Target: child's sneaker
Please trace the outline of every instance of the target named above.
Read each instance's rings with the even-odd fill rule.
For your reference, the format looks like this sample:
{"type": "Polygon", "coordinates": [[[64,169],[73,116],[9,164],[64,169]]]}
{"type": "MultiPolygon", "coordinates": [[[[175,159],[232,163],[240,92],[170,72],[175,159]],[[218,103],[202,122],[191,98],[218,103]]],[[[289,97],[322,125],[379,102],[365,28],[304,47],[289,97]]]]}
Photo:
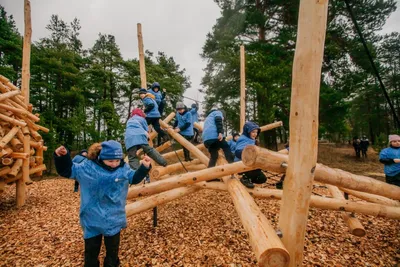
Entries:
{"type": "Polygon", "coordinates": [[[146,175],[145,179],[145,183],[150,183],[150,179],[149,175],[146,175]]]}
{"type": "Polygon", "coordinates": [[[246,187],[250,189],[253,189],[255,187],[253,183],[252,183],[250,179],[244,177],[240,179],[241,183],[246,187]]]}

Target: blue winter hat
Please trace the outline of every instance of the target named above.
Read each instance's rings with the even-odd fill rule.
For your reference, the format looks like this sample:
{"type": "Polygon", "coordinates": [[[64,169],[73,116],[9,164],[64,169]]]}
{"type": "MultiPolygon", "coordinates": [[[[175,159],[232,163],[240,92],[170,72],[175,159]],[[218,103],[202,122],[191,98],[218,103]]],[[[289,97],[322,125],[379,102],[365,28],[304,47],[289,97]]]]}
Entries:
{"type": "Polygon", "coordinates": [[[147,94],[147,90],[143,88],[140,88],[139,92],[139,96],[141,94],[147,94]]]}
{"type": "Polygon", "coordinates": [[[152,89],[157,88],[160,90],[160,86],[161,87],[159,83],[158,82],[154,82],[151,87],[152,89]]]}
{"type": "Polygon", "coordinates": [[[121,144],[118,142],[113,140],[109,140],[101,143],[102,148],[99,157],[99,159],[103,160],[122,159],[123,157],[123,153],[121,144]]]}

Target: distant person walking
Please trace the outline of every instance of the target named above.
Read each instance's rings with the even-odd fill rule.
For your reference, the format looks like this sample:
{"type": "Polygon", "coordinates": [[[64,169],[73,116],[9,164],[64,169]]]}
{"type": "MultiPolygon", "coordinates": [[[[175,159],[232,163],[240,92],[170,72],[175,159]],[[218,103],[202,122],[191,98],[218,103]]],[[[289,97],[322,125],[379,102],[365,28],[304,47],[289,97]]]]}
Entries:
{"type": "Polygon", "coordinates": [[[360,141],[360,148],[362,155],[363,158],[367,158],[367,151],[370,143],[369,142],[369,141],[365,135],[364,135],[360,141]]]}

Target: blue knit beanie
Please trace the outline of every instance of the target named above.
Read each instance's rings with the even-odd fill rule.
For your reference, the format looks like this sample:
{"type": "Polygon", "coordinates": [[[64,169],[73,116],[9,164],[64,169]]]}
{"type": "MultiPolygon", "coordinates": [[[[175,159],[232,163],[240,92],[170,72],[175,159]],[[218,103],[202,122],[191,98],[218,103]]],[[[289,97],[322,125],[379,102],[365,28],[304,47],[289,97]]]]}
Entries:
{"type": "Polygon", "coordinates": [[[99,157],[99,159],[103,160],[122,159],[123,157],[123,153],[121,144],[118,142],[113,140],[109,140],[101,143],[102,148],[99,157]]]}
{"type": "Polygon", "coordinates": [[[139,92],[139,96],[141,94],[147,94],[147,90],[143,88],[140,88],[139,92]]]}

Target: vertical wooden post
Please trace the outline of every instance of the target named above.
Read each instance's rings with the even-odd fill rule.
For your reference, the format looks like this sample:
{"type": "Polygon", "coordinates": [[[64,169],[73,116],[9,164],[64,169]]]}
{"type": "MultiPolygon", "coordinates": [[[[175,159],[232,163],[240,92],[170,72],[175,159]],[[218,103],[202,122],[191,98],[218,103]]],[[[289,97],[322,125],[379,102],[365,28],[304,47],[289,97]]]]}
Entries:
{"type": "Polygon", "coordinates": [[[243,45],[241,45],[240,48],[240,96],[240,127],[239,131],[242,131],[243,127],[245,123],[245,114],[246,108],[245,93],[246,95],[245,88],[246,85],[245,80],[245,50],[243,45]]]}
{"type": "Polygon", "coordinates": [[[22,178],[19,178],[16,182],[16,203],[17,207],[21,207],[25,204],[26,196],[26,185],[22,178]]]}
{"type": "Polygon", "coordinates": [[[22,80],[21,87],[22,95],[24,96],[25,104],[28,105],[30,100],[29,98],[30,72],[30,68],[31,46],[31,37],[32,33],[31,20],[31,11],[30,0],[24,0],[24,6],[25,28],[25,32],[23,46],[23,51],[22,74],[22,80]]]}
{"type": "Polygon", "coordinates": [[[145,66],[145,60],[144,49],[142,33],[142,28],[140,23],[138,23],[137,26],[138,47],[139,51],[139,62],[140,68],[141,86],[142,88],[147,89],[146,71],[145,66]]]}
{"type": "MultiPolygon", "coordinates": [[[[32,182],[29,175],[29,171],[30,157],[27,157],[23,162],[23,169],[22,167],[23,179],[24,183],[32,183],[32,182]]],[[[24,153],[28,154],[29,156],[30,150],[30,135],[24,135],[23,146],[24,144],[24,153]]]]}
{"type": "Polygon", "coordinates": [[[318,119],[320,82],[327,20],[328,0],[301,0],[300,4],[296,48],[293,65],[293,73],[290,115],[290,158],[285,181],[282,203],[279,220],[279,226],[283,234],[282,240],[290,255],[290,266],[301,266],[303,259],[304,242],[310,199],[312,191],[318,148],[318,119]]]}

